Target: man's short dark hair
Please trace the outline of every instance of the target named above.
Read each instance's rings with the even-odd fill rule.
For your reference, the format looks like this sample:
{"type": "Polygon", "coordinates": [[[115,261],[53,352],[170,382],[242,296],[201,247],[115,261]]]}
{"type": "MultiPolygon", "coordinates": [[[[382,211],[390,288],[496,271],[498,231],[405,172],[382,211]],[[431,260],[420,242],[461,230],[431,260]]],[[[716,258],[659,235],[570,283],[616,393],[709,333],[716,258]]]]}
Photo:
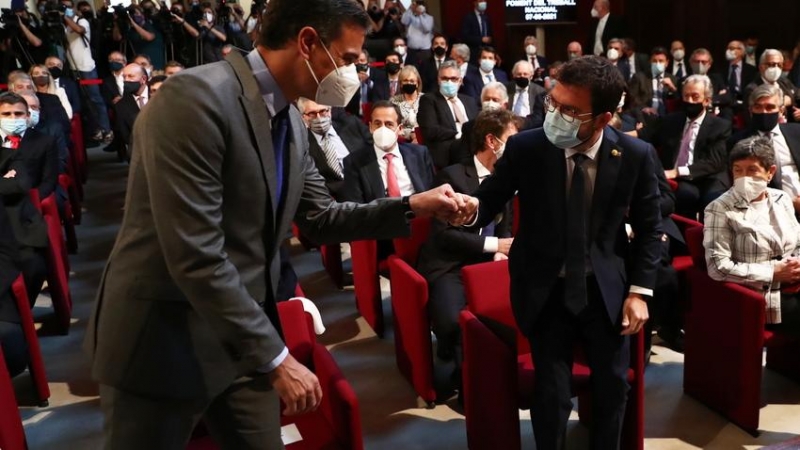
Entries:
{"type": "Polygon", "coordinates": [[[401,63],[403,60],[403,58],[401,54],[395,51],[389,51],[384,58],[384,60],[385,62],[387,58],[391,56],[396,56],[399,60],[401,63]]]}
{"type": "Polygon", "coordinates": [[[483,149],[485,137],[490,134],[499,138],[505,131],[509,124],[516,123],[514,114],[506,109],[499,108],[481,111],[476,118],[472,133],[472,147],[470,150],[472,154],[476,154],[483,149]]]}
{"type": "Polygon", "coordinates": [[[731,168],[735,162],[749,158],[753,158],[759,161],[763,168],[767,170],[772,166],[776,164],[775,153],[771,139],[761,136],[756,136],[739,141],[734,146],[728,158],[731,168]]]}
{"type": "Polygon", "coordinates": [[[82,0],[77,3],[76,7],[79,9],[83,8],[84,6],[90,8],[91,10],[91,6],[89,2],[84,0],[82,0]]]}
{"type": "Polygon", "coordinates": [[[344,25],[352,25],[365,29],[365,34],[369,26],[369,18],[362,4],[352,0],[271,0],[267,5],[263,18],[259,43],[270,49],[279,49],[284,47],[287,42],[296,38],[300,30],[305,27],[311,27],[315,29],[326,46],[341,36],[344,25]]]}
{"type": "Polygon", "coordinates": [[[482,52],[492,53],[495,57],[499,56],[497,51],[495,47],[486,45],[485,46],[481,46],[479,52],[479,57],[482,52]]]}
{"type": "Polygon", "coordinates": [[[657,55],[665,55],[668,59],[670,56],[670,54],[666,48],[662,46],[657,46],[652,49],[650,55],[651,57],[657,55]]]}
{"type": "Polygon", "coordinates": [[[152,77],[147,83],[148,87],[150,87],[156,84],[161,83],[162,83],[167,80],[168,77],[165,75],[159,75],[152,77]]]}
{"type": "Polygon", "coordinates": [[[146,54],[141,53],[136,55],[135,56],[133,59],[134,60],[138,58],[143,58],[147,60],[149,64],[152,64],[152,61],[150,57],[146,54]]]}
{"type": "Polygon", "coordinates": [[[23,104],[27,111],[28,107],[28,102],[20,95],[10,92],[6,92],[1,94],[0,95],[0,105],[10,105],[23,104]]]}
{"type": "Polygon", "coordinates": [[[565,63],[561,68],[558,77],[558,82],[566,85],[587,88],[591,94],[592,114],[596,116],[608,112],[614,112],[625,89],[626,85],[625,81],[619,70],[605,58],[593,56],[584,56],[565,63]]]}
{"type": "MultiPolygon", "coordinates": [[[[402,111],[398,105],[391,102],[387,100],[382,100],[375,102],[372,106],[371,114],[374,114],[375,110],[382,108],[387,108],[392,109],[396,112],[397,116],[398,126],[402,123],[403,119],[402,111]]],[[[372,119],[370,116],[370,120],[372,119]]]]}
{"type": "Polygon", "coordinates": [[[444,42],[449,45],[449,42],[446,36],[443,34],[436,32],[433,35],[431,42],[432,44],[434,40],[438,38],[442,38],[446,41],[444,42]]]}
{"type": "Polygon", "coordinates": [[[177,61],[173,60],[166,62],[165,68],[177,67],[183,69],[186,67],[181,63],[177,61]]]}

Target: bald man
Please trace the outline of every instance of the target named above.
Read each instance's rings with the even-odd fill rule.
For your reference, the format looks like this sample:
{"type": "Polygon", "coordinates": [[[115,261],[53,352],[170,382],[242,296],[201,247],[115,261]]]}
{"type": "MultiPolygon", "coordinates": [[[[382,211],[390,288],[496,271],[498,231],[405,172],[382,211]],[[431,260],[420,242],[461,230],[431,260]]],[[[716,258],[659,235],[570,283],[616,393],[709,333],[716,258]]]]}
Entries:
{"type": "Polygon", "coordinates": [[[568,60],[572,60],[577,58],[583,56],[583,51],[582,47],[580,43],[576,41],[573,41],[568,44],[567,48],[568,60]]]}
{"type": "Polygon", "coordinates": [[[114,106],[116,117],[116,128],[115,132],[120,140],[121,144],[117,150],[123,158],[130,160],[130,154],[133,125],[140,111],[147,103],[149,99],[147,84],[148,78],[146,71],[140,64],[133,63],[125,66],[122,72],[123,82],[123,87],[122,98],[114,106]]]}

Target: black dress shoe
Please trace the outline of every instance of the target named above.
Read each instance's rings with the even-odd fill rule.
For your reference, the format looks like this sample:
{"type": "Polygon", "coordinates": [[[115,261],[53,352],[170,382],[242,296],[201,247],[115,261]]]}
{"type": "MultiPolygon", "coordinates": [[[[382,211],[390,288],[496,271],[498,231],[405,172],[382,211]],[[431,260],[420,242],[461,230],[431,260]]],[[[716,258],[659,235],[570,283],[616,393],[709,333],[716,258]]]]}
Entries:
{"type": "Polygon", "coordinates": [[[658,336],[674,351],[680,353],[684,353],[684,342],[685,332],[681,329],[676,330],[663,327],[657,331],[658,336]]]}

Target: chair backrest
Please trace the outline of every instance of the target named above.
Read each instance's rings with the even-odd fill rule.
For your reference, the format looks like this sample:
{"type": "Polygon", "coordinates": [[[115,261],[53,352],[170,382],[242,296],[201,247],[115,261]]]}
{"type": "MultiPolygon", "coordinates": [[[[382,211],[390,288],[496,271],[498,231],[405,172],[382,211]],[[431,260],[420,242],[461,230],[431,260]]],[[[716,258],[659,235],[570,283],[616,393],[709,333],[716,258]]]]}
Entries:
{"type": "Polygon", "coordinates": [[[284,336],[284,341],[291,355],[300,362],[304,364],[309,364],[311,360],[311,355],[316,339],[313,331],[313,327],[310,323],[311,317],[304,311],[302,302],[296,301],[286,301],[278,303],[278,311],[284,336]]]}
{"type": "Polygon", "coordinates": [[[414,132],[417,142],[417,144],[422,145],[424,145],[424,138],[421,131],[420,127],[416,127],[414,128],[414,132]]]}
{"type": "Polygon", "coordinates": [[[11,379],[6,366],[2,350],[0,348],[0,447],[4,450],[26,450],[27,446],[23,426],[19,412],[11,379]]]}
{"type": "Polygon", "coordinates": [[[687,245],[695,267],[705,271],[707,268],[705,260],[705,250],[703,244],[703,225],[699,226],[693,227],[686,230],[686,239],[687,245]]]}
{"type": "Polygon", "coordinates": [[[66,246],[54,194],[51,194],[41,202],[44,220],[47,224],[49,243],[46,258],[48,269],[48,283],[61,330],[66,333],[69,328],[71,315],[72,301],[68,281],[68,271],[66,246]]]}
{"type": "Polygon", "coordinates": [[[411,236],[407,238],[398,238],[394,239],[394,244],[395,254],[413,267],[415,266],[418,258],[419,251],[423,243],[427,240],[430,233],[431,225],[431,219],[427,218],[416,218],[411,221],[411,236]]]}
{"type": "Polygon", "coordinates": [[[703,225],[702,223],[690,218],[685,217],[677,214],[673,214],[670,216],[675,223],[685,236],[688,229],[695,227],[702,227],[703,225]]]}

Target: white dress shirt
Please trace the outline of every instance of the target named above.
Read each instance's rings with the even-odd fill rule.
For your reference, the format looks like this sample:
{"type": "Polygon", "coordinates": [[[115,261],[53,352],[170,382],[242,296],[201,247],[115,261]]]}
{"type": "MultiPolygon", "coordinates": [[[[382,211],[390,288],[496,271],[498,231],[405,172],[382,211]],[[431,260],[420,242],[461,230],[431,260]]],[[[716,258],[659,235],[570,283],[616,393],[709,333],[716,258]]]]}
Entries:
{"type": "Polygon", "coordinates": [[[121,97],[124,91],[124,79],[122,74],[122,70],[118,75],[114,75],[114,76],[118,89],[119,94],[121,97]]]}
{"type": "Polygon", "coordinates": [[[446,98],[448,106],[449,106],[452,114],[453,114],[453,118],[456,125],[456,130],[457,132],[456,139],[459,139],[461,136],[461,130],[463,124],[458,122],[456,113],[453,107],[458,107],[461,111],[463,113],[463,117],[468,117],[464,106],[460,99],[456,95],[455,99],[455,103],[446,98]]]}
{"type": "Polygon", "coordinates": [[[526,117],[531,114],[530,109],[529,87],[522,89],[518,87],[516,89],[516,97],[514,97],[514,103],[510,106],[512,106],[512,111],[517,115],[521,117],[526,117]],[[517,102],[520,102],[520,106],[519,111],[516,110],[517,102]]]}
{"type": "Polygon", "coordinates": [[[599,56],[603,55],[604,51],[603,43],[602,42],[602,38],[606,24],[608,20],[610,13],[607,13],[606,15],[599,19],[595,35],[593,50],[594,56],[599,56]]]}
{"type": "Polygon", "coordinates": [[[484,70],[479,69],[479,72],[481,76],[484,86],[490,82],[497,81],[493,71],[487,72],[482,71],[484,70]]]}
{"type": "Polygon", "coordinates": [[[776,161],[780,168],[780,173],[782,186],[782,190],[794,198],[800,195],[800,175],[787,143],[778,124],[774,129],[766,133],[758,133],[763,136],[771,137],[775,151],[776,161]]]}
{"type": "Polygon", "coordinates": [[[678,69],[679,63],[682,67],[684,76],[685,78],[687,74],[687,66],[684,60],[673,60],[672,68],[672,72],[673,76],[677,77],[679,70],[678,69]]]}
{"type": "MultiPolygon", "coordinates": [[[[334,146],[337,156],[339,164],[339,170],[341,171],[343,168],[343,160],[349,153],[345,145],[332,125],[328,130],[327,135],[334,146]]],[[[324,136],[313,131],[312,134],[316,140],[317,144],[322,148],[323,148],[322,140],[324,136]]]]}
{"type": "Polygon", "coordinates": [[[394,172],[396,176],[401,196],[408,196],[416,193],[401,154],[397,143],[391,151],[385,151],[375,146],[374,147],[384,189],[388,186],[387,177],[387,160],[383,158],[388,152],[394,155],[392,162],[394,172]]]}
{"type": "MultiPolygon", "coordinates": [[[[678,175],[682,177],[686,177],[690,176],[689,166],[693,165],[694,157],[694,152],[697,136],[704,120],[706,116],[706,112],[704,110],[699,117],[694,120],[694,126],[691,132],[689,147],[688,161],[687,166],[677,167],[678,175]]],[[[692,126],[692,120],[687,118],[681,137],[687,132],[687,127],[692,126]]],[[[682,146],[682,139],[681,144],[682,146]]]]}
{"type": "Polygon", "coordinates": [[[462,80],[464,78],[467,72],[468,64],[468,62],[463,62],[459,67],[460,72],[462,80]]]}
{"type": "Polygon", "coordinates": [[[636,54],[635,52],[628,57],[630,73],[631,78],[636,72],[636,60],[635,58],[636,54]]]}
{"type": "MultiPolygon", "coordinates": [[[[7,140],[9,135],[4,130],[3,132],[0,128],[0,144],[4,148],[11,148],[11,141],[7,140]]],[[[19,135],[20,139],[24,139],[25,131],[24,131],[19,135]]]]}
{"type": "MultiPolygon", "coordinates": [[[[483,252],[492,254],[497,253],[499,246],[499,239],[495,236],[485,236],[484,239],[483,252]]],[[[477,156],[473,156],[473,161],[476,169],[479,185],[492,173],[480,162],[477,156]]]]}

